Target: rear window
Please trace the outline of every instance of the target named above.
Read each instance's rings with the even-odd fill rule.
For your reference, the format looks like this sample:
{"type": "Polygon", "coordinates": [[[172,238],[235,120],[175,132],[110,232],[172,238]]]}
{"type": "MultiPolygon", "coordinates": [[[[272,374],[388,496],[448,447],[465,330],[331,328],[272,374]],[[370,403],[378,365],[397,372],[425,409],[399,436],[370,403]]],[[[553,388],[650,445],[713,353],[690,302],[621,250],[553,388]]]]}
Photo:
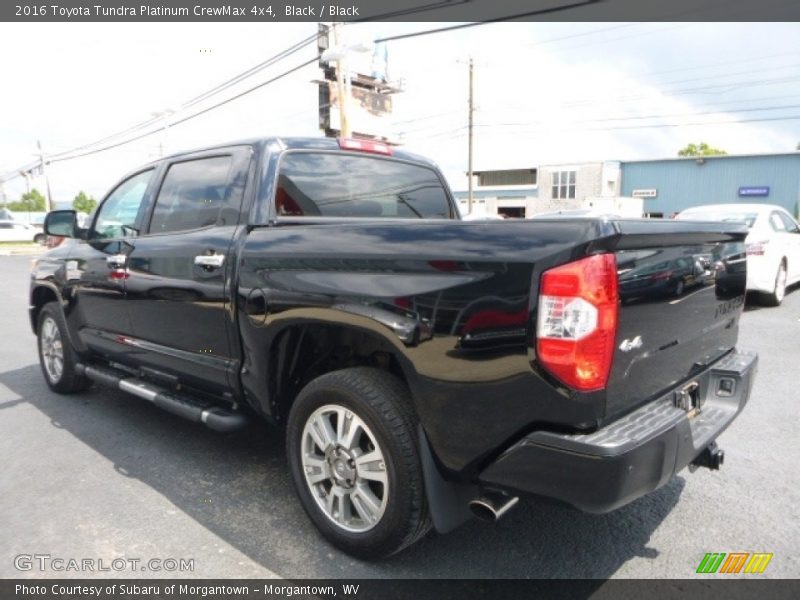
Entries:
{"type": "Polygon", "coordinates": [[[452,217],[447,194],[436,172],[428,167],[375,157],[328,153],[287,153],[281,162],[275,199],[278,216],[305,217],[339,217],[448,219],[452,217]]]}
{"type": "Polygon", "coordinates": [[[748,228],[752,228],[757,220],[758,213],[741,211],[686,211],[679,214],[677,218],[681,220],[711,221],[741,223],[746,224],[748,228]]]}

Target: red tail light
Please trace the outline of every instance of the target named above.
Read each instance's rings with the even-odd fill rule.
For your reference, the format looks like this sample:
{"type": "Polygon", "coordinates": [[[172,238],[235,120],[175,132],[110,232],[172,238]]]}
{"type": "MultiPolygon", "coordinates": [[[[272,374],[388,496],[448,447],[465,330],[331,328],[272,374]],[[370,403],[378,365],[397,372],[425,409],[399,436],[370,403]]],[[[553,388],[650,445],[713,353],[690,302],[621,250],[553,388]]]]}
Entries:
{"type": "Polygon", "coordinates": [[[599,254],[551,269],[543,273],[541,280],[537,327],[537,358],[542,366],[567,386],[580,391],[591,391],[605,388],[613,360],[618,313],[618,297],[616,263],[614,254],[599,254]]]}
{"type": "Polygon", "coordinates": [[[746,255],[753,255],[760,256],[764,255],[766,251],[766,247],[768,243],[768,239],[764,241],[756,242],[746,244],[746,255]]]}
{"type": "Polygon", "coordinates": [[[379,142],[349,138],[344,138],[340,137],[338,140],[339,147],[344,150],[350,150],[375,153],[387,155],[392,155],[392,147],[387,144],[379,142]]]}

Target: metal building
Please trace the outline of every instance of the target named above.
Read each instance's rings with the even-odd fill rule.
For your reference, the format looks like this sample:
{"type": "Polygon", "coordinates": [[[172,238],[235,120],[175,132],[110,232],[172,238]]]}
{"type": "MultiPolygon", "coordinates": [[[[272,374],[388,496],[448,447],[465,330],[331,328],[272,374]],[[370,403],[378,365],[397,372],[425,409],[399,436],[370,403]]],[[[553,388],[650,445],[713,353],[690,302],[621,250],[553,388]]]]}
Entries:
{"type": "Polygon", "coordinates": [[[797,217],[800,207],[800,152],[781,154],[732,155],[629,161],[621,162],[621,180],[622,195],[643,198],[645,214],[656,217],[669,217],[685,208],[705,204],[741,202],[760,202],[782,206],[797,217]]]}

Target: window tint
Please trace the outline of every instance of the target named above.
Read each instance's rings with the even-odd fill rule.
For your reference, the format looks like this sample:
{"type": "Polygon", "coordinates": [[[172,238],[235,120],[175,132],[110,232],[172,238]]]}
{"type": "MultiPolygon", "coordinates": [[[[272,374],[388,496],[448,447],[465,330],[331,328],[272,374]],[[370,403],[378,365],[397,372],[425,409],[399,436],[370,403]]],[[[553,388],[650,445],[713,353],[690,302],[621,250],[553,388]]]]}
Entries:
{"type": "Polygon", "coordinates": [[[154,212],[149,229],[150,233],[158,233],[196,229],[216,224],[228,190],[228,179],[233,157],[223,156],[176,163],[170,166],[156,200],[154,212]]]}
{"type": "Polygon", "coordinates": [[[96,218],[92,237],[105,239],[135,236],[139,233],[134,227],[141,207],[148,184],[153,173],[152,168],[133,176],[121,183],[105,200],[99,210],[96,218]]]}
{"type": "Polygon", "coordinates": [[[426,167],[379,158],[321,153],[291,153],[282,158],[275,201],[278,216],[370,217],[403,218],[450,218],[451,212],[446,193],[436,172],[426,167]]]}
{"type": "Polygon", "coordinates": [[[786,226],[779,213],[773,212],[770,216],[770,224],[773,230],[780,232],[786,231],[786,226]]]}
{"type": "Polygon", "coordinates": [[[787,214],[782,212],[778,213],[780,217],[783,221],[787,231],[795,233],[798,232],[798,226],[794,219],[787,214]]]}

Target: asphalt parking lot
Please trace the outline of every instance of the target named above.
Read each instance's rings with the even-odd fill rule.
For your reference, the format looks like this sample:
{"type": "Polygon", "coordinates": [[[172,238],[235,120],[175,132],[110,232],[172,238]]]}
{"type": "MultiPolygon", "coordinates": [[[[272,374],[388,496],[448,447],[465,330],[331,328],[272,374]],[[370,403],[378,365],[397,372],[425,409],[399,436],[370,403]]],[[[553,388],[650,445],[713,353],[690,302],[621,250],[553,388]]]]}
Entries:
{"type": "MultiPolygon", "coordinates": [[[[41,376],[27,314],[29,256],[0,256],[3,293],[0,297],[0,449],[3,459],[0,475],[0,577],[89,576],[93,573],[17,571],[13,557],[25,553],[77,559],[194,559],[195,570],[180,575],[198,577],[366,578],[621,577],[691,577],[706,552],[774,552],[764,577],[800,577],[800,390],[800,289],[790,293],[780,309],[749,307],[742,319],[739,347],[759,351],[761,360],[753,395],[745,411],[718,441],[727,454],[722,471],[683,472],[662,489],[610,514],[595,516],[526,499],[496,526],[473,521],[447,536],[432,535],[400,555],[377,563],[362,562],[344,555],[323,541],[306,517],[291,488],[280,433],[263,424],[239,434],[224,436],[172,416],[134,397],[97,387],[81,395],[59,396],[50,392],[41,376]]],[[[172,576],[178,573],[94,572],[94,576],[172,576]]]]}

